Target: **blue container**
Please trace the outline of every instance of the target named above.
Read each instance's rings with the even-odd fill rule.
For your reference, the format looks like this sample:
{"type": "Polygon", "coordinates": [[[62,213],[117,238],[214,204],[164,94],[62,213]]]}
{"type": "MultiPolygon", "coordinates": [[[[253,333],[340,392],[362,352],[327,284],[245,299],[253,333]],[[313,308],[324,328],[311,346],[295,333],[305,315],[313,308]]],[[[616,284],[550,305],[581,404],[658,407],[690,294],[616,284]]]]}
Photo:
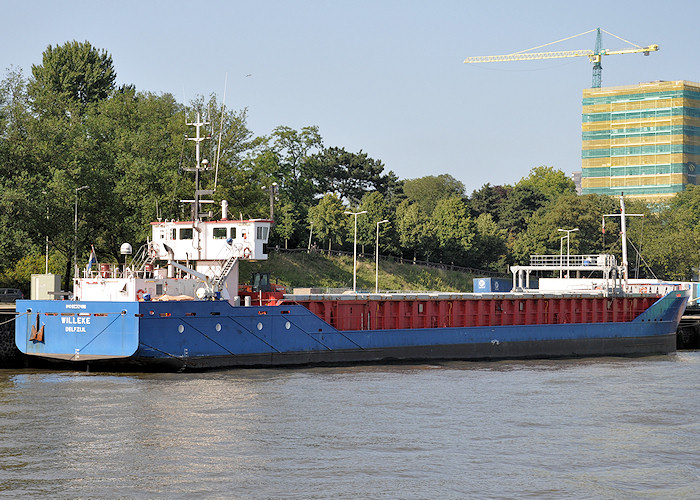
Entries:
{"type": "Polygon", "coordinates": [[[473,288],[475,293],[503,293],[511,291],[512,287],[512,280],[505,278],[473,278],[473,288]]]}

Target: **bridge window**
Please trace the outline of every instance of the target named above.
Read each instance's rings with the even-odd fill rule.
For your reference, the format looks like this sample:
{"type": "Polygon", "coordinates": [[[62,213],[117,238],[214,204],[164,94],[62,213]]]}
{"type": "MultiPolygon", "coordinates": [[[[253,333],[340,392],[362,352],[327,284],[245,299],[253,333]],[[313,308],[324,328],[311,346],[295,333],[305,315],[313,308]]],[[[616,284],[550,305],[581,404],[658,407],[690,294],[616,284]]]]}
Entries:
{"type": "Polygon", "coordinates": [[[264,226],[258,226],[257,229],[257,239],[262,240],[267,240],[269,227],[264,226]]]}
{"type": "Polygon", "coordinates": [[[213,238],[216,239],[226,239],[227,235],[227,228],[223,227],[215,227],[213,230],[213,238]]]}
{"type": "Polygon", "coordinates": [[[181,228],[180,231],[180,239],[183,240],[189,240],[193,239],[193,229],[191,228],[181,228]]]}
{"type": "Polygon", "coordinates": [[[230,227],[230,238],[232,239],[236,239],[236,227],[232,227],[231,229],[230,227]]]}

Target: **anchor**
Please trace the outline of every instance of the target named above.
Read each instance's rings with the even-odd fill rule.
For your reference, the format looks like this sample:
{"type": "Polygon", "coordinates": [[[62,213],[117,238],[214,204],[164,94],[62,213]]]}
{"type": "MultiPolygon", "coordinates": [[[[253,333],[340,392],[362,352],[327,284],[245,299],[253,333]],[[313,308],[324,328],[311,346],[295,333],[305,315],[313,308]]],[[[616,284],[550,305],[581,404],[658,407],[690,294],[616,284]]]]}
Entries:
{"type": "Polygon", "coordinates": [[[36,325],[32,325],[31,334],[28,341],[40,342],[44,343],[44,331],[45,325],[40,326],[40,316],[37,312],[36,319],[36,325]]]}

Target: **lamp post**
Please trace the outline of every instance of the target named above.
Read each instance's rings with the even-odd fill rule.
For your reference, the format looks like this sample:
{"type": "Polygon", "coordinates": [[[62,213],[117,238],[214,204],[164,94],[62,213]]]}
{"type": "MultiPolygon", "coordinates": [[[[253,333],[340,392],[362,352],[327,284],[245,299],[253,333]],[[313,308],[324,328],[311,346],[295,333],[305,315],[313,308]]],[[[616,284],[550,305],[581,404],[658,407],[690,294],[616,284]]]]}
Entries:
{"type": "Polygon", "coordinates": [[[274,201],[279,193],[278,186],[277,182],[272,182],[270,186],[262,186],[262,190],[268,190],[270,197],[270,220],[274,221],[274,201]]]}
{"type": "MultiPolygon", "coordinates": [[[[48,202],[46,202],[46,230],[47,232],[45,236],[45,274],[48,274],[49,264],[49,237],[48,233],[49,221],[49,209],[48,202]]],[[[44,201],[46,201],[46,197],[47,193],[46,190],[42,190],[42,194],[44,195],[44,201]]]]}
{"type": "Polygon", "coordinates": [[[74,254],[73,258],[74,262],[74,278],[78,278],[77,250],[77,241],[78,219],[78,192],[84,190],[89,189],[89,185],[85,185],[75,189],[75,201],[74,224],[74,254]]]}
{"type": "Polygon", "coordinates": [[[313,229],[313,222],[311,222],[310,225],[310,229],[309,240],[308,244],[307,253],[310,253],[312,239],[313,229]]]}
{"type": "Polygon", "coordinates": [[[377,222],[376,243],[375,260],[376,258],[375,275],[375,293],[378,293],[378,278],[379,256],[379,228],[380,224],[390,222],[387,220],[382,220],[377,222]]]}
{"type": "Polygon", "coordinates": [[[567,239],[567,236],[562,236],[560,239],[560,252],[559,256],[560,256],[559,262],[560,270],[560,274],[559,278],[561,279],[563,276],[563,243],[564,239],[567,239]]]}
{"type": "Polygon", "coordinates": [[[353,263],[353,292],[356,293],[356,280],[357,260],[356,256],[357,238],[357,217],[358,215],[367,213],[367,211],[354,212],[350,211],[346,211],[343,213],[350,215],[354,215],[354,240],[353,263]]]}
{"type": "MultiPolygon", "coordinates": [[[[570,245],[570,233],[572,232],[579,231],[579,228],[576,228],[572,229],[556,229],[560,232],[566,232],[567,246],[567,278],[570,278],[570,251],[569,253],[570,245]]],[[[561,252],[561,242],[562,244],[561,239],[560,242],[560,254],[561,252]]]]}

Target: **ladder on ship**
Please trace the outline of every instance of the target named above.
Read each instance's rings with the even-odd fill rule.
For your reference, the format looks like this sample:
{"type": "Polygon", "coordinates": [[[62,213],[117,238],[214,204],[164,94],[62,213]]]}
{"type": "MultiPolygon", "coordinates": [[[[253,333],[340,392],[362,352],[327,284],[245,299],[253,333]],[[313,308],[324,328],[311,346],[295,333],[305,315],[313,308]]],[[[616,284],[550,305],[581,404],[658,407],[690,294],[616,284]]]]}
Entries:
{"type": "Polygon", "coordinates": [[[222,291],[223,286],[232,270],[235,266],[239,258],[238,256],[234,256],[232,255],[225,263],[220,274],[213,279],[211,284],[214,291],[222,291]]]}
{"type": "Polygon", "coordinates": [[[146,269],[146,266],[152,266],[155,264],[157,257],[157,250],[152,242],[148,242],[147,244],[141,246],[139,250],[134,257],[131,264],[131,269],[137,273],[135,274],[142,276],[146,269]]]}

